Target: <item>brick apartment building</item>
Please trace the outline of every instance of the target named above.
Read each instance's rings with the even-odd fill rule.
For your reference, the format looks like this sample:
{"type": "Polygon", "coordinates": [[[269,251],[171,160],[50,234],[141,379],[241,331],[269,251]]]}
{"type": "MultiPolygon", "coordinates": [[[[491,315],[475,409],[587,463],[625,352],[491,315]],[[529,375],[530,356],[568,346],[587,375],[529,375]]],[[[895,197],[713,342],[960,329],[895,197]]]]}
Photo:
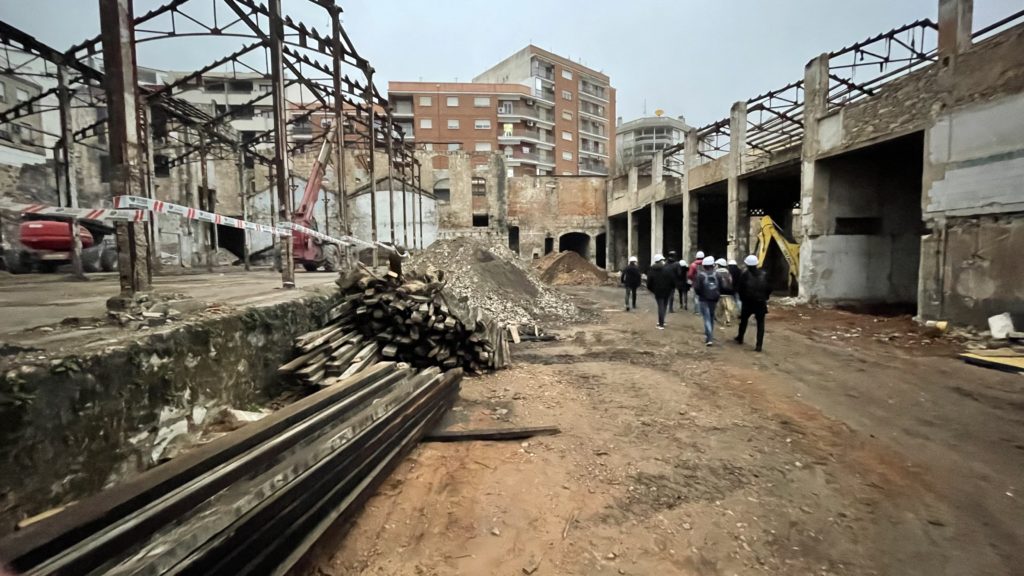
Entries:
{"type": "Polygon", "coordinates": [[[395,118],[421,149],[437,151],[503,152],[512,175],[606,175],[614,164],[613,119],[615,115],[615,91],[606,75],[531,45],[479,75],[471,83],[389,82],[389,95],[395,118]]]}

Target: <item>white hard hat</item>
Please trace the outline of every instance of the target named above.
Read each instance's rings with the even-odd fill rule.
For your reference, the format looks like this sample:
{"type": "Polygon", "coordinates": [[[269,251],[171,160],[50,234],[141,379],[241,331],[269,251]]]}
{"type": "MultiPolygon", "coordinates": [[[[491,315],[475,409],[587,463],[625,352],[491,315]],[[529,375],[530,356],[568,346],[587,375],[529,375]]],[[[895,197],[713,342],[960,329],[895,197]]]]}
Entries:
{"type": "Polygon", "coordinates": [[[698,251],[695,255],[695,259],[702,259],[705,257],[705,253],[702,251],[698,251]]]}
{"type": "Polygon", "coordinates": [[[628,259],[629,262],[632,263],[638,262],[638,258],[635,256],[630,256],[628,259]]]}
{"type": "Polygon", "coordinates": [[[708,256],[704,258],[703,257],[702,264],[704,266],[712,266],[716,263],[713,256],[708,256]]]}
{"type": "Polygon", "coordinates": [[[719,258],[714,262],[719,266],[727,266],[727,261],[723,258],[719,258]]]}
{"type": "Polygon", "coordinates": [[[759,262],[757,257],[754,255],[748,255],[744,260],[744,264],[748,266],[757,266],[759,262]]]}
{"type": "Polygon", "coordinates": [[[654,262],[658,262],[663,260],[665,259],[663,255],[661,254],[655,254],[654,258],[654,262]]]}
{"type": "Polygon", "coordinates": [[[728,265],[731,266],[737,265],[737,261],[735,259],[731,259],[729,260],[728,261],[728,265]]]}

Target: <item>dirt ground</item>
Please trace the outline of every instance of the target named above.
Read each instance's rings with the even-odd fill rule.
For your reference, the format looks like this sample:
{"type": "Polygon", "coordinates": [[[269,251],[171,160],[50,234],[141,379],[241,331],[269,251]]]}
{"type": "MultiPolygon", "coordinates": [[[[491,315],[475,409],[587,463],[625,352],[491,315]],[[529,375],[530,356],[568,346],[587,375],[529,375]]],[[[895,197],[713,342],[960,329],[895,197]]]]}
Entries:
{"type": "Polygon", "coordinates": [[[558,342],[522,344],[514,348],[515,367],[496,374],[464,380],[461,398],[451,416],[456,426],[560,425],[562,434],[523,442],[423,444],[400,466],[351,526],[335,526],[296,568],[295,574],[327,575],[572,574],[698,575],[769,574],[804,575],[1019,575],[1024,558],[1024,377],[967,365],[952,357],[956,346],[920,336],[907,318],[881,318],[837,311],[774,307],[769,315],[765,353],[731,343],[734,327],[720,332],[720,346],[705,349],[697,317],[686,312],[670,315],[667,331],[656,331],[653,300],[645,295],[639,312],[623,313],[618,288],[573,288],[583,304],[604,311],[601,322],[571,327],[558,342]]]}

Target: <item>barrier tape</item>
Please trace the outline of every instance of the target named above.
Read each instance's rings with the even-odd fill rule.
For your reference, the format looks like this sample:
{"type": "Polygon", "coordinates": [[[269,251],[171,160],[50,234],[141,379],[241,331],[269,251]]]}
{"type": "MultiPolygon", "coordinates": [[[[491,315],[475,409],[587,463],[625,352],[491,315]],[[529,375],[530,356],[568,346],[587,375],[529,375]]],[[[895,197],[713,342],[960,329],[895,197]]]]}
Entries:
{"type": "Polygon", "coordinates": [[[312,229],[293,223],[284,222],[281,226],[312,237],[319,239],[324,242],[348,246],[359,246],[367,248],[373,248],[375,244],[361,240],[351,236],[343,236],[340,238],[335,238],[312,229]]]}
{"type": "Polygon", "coordinates": [[[277,227],[250,222],[235,218],[167,202],[143,197],[131,196],[119,196],[114,199],[115,206],[119,208],[134,208],[151,211],[163,214],[174,214],[190,220],[195,220],[215,224],[220,224],[237,228],[273,234],[277,236],[290,237],[292,232],[283,226],[277,227]]]}
{"type": "Polygon", "coordinates": [[[123,209],[119,206],[114,209],[103,208],[97,209],[62,207],[51,206],[40,204],[28,204],[16,203],[5,200],[0,200],[0,209],[27,214],[55,215],[81,219],[92,220],[132,221],[137,222],[148,220],[148,214],[147,210],[129,209],[123,209]]]}

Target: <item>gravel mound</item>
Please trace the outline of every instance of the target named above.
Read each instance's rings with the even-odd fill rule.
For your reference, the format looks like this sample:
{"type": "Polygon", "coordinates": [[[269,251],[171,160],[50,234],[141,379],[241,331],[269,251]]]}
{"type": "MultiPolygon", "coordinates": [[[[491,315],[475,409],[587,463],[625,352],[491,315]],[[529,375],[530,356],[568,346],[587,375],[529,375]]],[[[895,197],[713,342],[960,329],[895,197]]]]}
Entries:
{"type": "Polygon", "coordinates": [[[483,309],[499,320],[511,324],[539,324],[573,322],[584,319],[584,314],[568,296],[544,284],[528,265],[499,240],[464,237],[433,242],[426,250],[412,256],[408,263],[409,268],[422,272],[443,271],[448,287],[457,297],[466,299],[468,304],[483,309]]]}
{"type": "Polygon", "coordinates": [[[579,286],[598,286],[608,282],[608,276],[606,272],[585,259],[576,252],[572,251],[564,251],[560,253],[552,253],[534,261],[533,265],[542,281],[550,285],[579,286]]]}

